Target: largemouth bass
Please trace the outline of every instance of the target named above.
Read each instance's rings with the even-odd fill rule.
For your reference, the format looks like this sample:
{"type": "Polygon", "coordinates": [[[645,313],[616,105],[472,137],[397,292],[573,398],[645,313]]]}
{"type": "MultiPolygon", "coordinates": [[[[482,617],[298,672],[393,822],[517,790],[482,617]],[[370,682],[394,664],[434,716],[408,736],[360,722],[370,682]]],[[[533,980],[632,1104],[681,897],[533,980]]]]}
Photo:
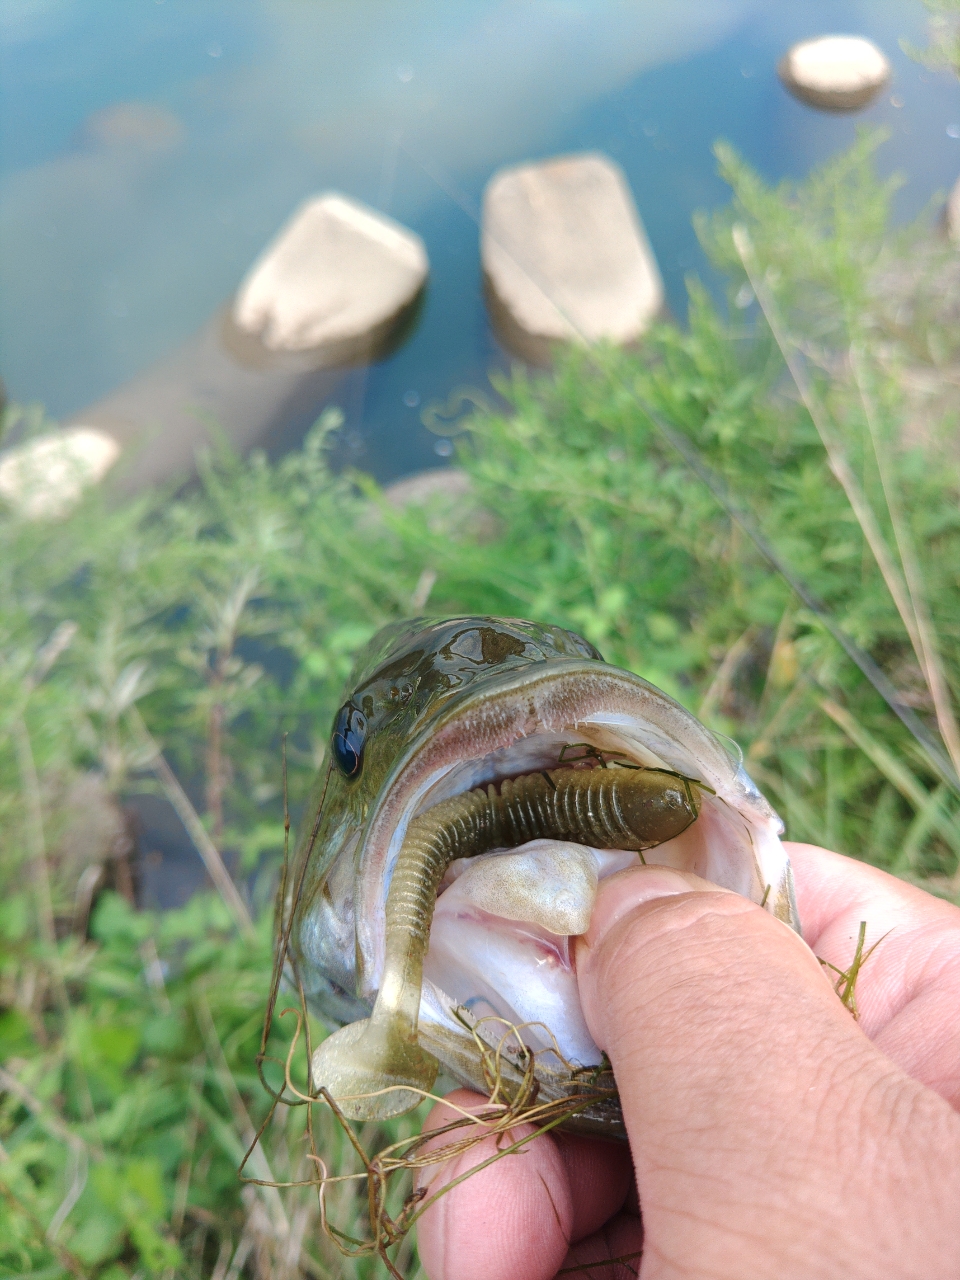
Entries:
{"type": "MultiPolygon", "coordinates": [[[[520,1080],[531,1050],[540,1097],[576,1096],[590,1070],[601,1074],[605,1061],[583,1022],[572,961],[572,940],[587,927],[599,879],[642,861],[686,869],[748,897],[799,931],[790,867],[779,838],[783,824],[745,772],[740,757],[673,699],[638,676],[606,664],[594,646],[570,631],[516,619],[466,617],[440,621],[420,619],[382,629],[361,654],[334,722],[329,749],[300,829],[292,874],[290,955],[310,1006],[328,1024],[341,1026],[313,1055],[314,1086],[325,1086],[348,1116],[361,1119],[403,1114],[433,1087],[440,1065],[457,1081],[483,1091],[485,1080],[478,1041],[496,1047],[514,1027],[501,1066],[508,1079],[520,1080]]],[[[582,1130],[622,1134],[615,1090],[576,1117],[582,1130]]]]}

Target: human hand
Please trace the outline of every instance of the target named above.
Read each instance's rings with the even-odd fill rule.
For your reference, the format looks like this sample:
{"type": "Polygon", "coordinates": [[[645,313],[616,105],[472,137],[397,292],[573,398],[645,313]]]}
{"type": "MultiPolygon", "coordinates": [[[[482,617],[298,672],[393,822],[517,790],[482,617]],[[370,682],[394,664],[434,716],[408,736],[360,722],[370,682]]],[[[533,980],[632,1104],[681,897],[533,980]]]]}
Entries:
{"type": "MultiPolygon", "coordinates": [[[[807,845],[789,844],[806,947],[788,928],[749,902],[689,875],[650,867],[624,872],[602,883],[589,932],[577,944],[578,979],[586,1023],[614,1066],[631,1147],[565,1135],[539,1137],[520,1154],[502,1158],[440,1198],[419,1221],[420,1256],[430,1280],[549,1280],[568,1267],[593,1280],[694,1280],[888,1280],[957,1280],[960,1268],[960,910],[865,864],[807,845]],[[866,947],[890,931],[861,971],[856,989],[859,1024],[839,1001],[815,956],[845,970],[853,958],[860,921],[867,921],[866,947]]],[[[493,1139],[422,1177],[430,1192],[493,1154],[493,1139]]],[[[462,1090],[453,1097],[459,1105],[482,1111],[484,1099],[462,1090]]],[[[440,1104],[427,1127],[449,1123],[454,1114],[440,1104]]]]}

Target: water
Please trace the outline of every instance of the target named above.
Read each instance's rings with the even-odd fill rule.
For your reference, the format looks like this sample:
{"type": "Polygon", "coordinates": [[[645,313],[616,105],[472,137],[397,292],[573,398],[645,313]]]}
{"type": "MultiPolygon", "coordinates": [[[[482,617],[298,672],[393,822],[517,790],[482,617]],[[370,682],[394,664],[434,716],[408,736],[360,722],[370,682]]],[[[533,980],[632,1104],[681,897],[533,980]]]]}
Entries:
{"type": "MultiPolygon", "coordinates": [[[[910,217],[960,174],[960,91],[954,79],[919,68],[899,50],[900,36],[924,44],[924,9],[909,0],[797,0],[789,7],[758,0],[506,0],[409,0],[389,6],[373,0],[0,0],[0,368],[12,399],[43,402],[55,416],[72,414],[172,350],[229,297],[250,263],[304,196],[335,187],[389,213],[422,235],[431,258],[431,281],[417,328],[402,348],[382,363],[350,376],[339,390],[354,459],[385,479],[441,463],[446,445],[421,425],[421,410],[463,384],[486,388],[489,371],[508,367],[489,329],[482,301],[475,213],[485,181],[502,164],[574,150],[601,149],[623,165],[658,259],[674,315],[685,314],[684,276],[707,269],[689,222],[693,211],[726,201],[710,149],[718,135],[729,139],[768,179],[799,175],[852,140],[857,123],[883,124],[892,134],[879,163],[907,175],[897,212],[910,217]],[[877,40],[895,66],[890,92],[856,120],[817,113],[790,100],[775,76],[776,61],[792,41],[828,31],[857,32],[877,40]]],[[[313,418],[312,410],[283,435],[287,442],[313,418]]]]}

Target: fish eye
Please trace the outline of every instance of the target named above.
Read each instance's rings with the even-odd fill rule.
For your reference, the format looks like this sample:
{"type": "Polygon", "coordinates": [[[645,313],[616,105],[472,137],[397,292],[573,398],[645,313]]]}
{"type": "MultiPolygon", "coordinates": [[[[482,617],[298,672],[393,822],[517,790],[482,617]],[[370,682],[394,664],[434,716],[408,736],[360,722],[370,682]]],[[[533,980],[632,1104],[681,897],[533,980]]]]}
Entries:
{"type": "Polygon", "coordinates": [[[348,779],[358,776],[362,768],[364,747],[367,731],[367,718],[353,703],[347,702],[338,712],[334,722],[332,737],[332,751],[338,768],[348,779]]]}

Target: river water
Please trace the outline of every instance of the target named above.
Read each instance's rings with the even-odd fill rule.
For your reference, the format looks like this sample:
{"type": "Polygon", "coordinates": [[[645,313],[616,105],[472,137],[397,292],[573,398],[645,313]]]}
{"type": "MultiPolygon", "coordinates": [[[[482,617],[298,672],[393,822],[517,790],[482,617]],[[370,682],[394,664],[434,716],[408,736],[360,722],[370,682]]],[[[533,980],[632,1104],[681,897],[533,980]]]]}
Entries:
{"type": "MultiPolygon", "coordinates": [[[[488,326],[481,295],[476,211],[484,184],[500,165],[570,151],[599,148],[625,169],[663,274],[672,312],[684,316],[686,273],[709,274],[690,225],[692,211],[726,200],[710,147],[726,137],[769,179],[800,175],[852,140],[857,122],[883,125],[891,132],[879,163],[907,176],[897,212],[910,217],[960,174],[960,91],[951,76],[927,72],[900,51],[900,37],[925,43],[924,9],[914,0],[796,0],[788,6],[763,0],[285,0],[0,0],[0,368],[11,400],[43,402],[54,416],[70,415],[170,352],[229,297],[255,256],[305,195],[334,187],[385,211],[422,235],[431,259],[431,279],[417,326],[401,349],[374,367],[354,372],[339,389],[350,457],[384,480],[439,463],[447,445],[422,427],[421,411],[463,384],[486,388],[489,372],[508,365],[488,326]],[[894,83],[878,103],[854,119],[817,113],[789,99],[776,78],[776,62],[792,41],[830,31],[862,33],[877,41],[895,64],[894,83]]],[[[288,442],[313,418],[313,410],[283,436],[288,442]]]]}

